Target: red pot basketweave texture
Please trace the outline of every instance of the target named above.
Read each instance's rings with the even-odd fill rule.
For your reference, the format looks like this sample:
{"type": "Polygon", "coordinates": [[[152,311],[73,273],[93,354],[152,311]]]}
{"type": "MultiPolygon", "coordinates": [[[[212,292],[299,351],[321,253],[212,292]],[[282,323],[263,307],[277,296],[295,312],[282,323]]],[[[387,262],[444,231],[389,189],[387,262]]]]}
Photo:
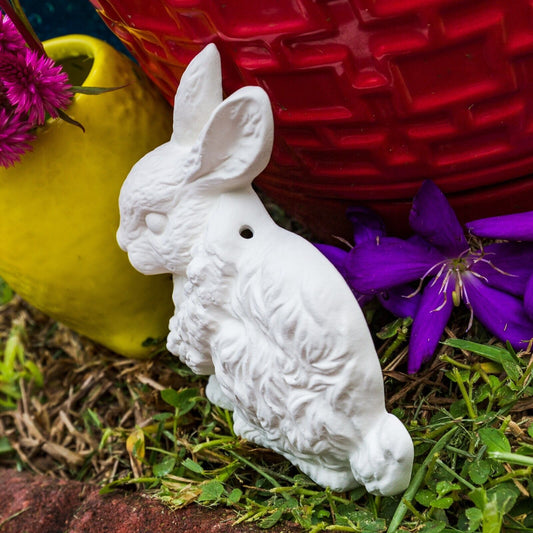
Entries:
{"type": "Polygon", "coordinates": [[[171,103],[185,65],[208,43],[215,42],[222,55],[224,91],[228,94],[247,84],[263,86],[271,99],[275,120],[275,144],[270,165],[256,183],[293,216],[299,217],[320,237],[349,234],[344,208],[352,204],[370,204],[384,216],[393,231],[405,231],[410,201],[424,179],[432,178],[449,197],[462,220],[533,209],[533,134],[533,3],[527,0],[108,0],[91,0],[108,26],[121,39],[171,103]]]}

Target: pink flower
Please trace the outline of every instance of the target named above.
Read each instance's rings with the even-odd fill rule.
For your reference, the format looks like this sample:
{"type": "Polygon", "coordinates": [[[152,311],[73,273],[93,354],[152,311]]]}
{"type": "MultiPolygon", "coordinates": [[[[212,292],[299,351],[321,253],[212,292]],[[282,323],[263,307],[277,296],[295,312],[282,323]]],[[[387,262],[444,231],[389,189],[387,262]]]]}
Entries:
{"type": "Polygon", "coordinates": [[[58,109],[65,109],[70,102],[72,93],[67,74],[63,72],[61,66],[56,65],[52,59],[27,48],[23,57],[0,57],[0,76],[6,92],[6,96],[12,106],[16,108],[18,114],[27,114],[29,121],[33,124],[43,124],[47,113],[53,117],[58,117],[58,109]]]}
{"type": "Polygon", "coordinates": [[[24,152],[31,150],[31,145],[28,143],[33,140],[34,136],[30,131],[32,126],[19,115],[4,109],[0,109],[0,166],[8,167],[14,164],[24,152]]]}
{"type": "Polygon", "coordinates": [[[8,53],[15,54],[24,53],[26,47],[25,42],[13,23],[6,14],[2,17],[0,13],[0,54],[8,53]]]}

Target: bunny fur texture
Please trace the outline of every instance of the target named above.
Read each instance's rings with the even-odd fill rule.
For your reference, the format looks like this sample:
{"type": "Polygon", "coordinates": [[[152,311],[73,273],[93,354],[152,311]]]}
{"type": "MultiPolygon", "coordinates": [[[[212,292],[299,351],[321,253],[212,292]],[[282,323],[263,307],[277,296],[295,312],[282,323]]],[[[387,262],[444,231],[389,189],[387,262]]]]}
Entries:
{"type": "Polygon", "coordinates": [[[175,98],[173,135],[168,142],[146,155],[134,166],[123,185],[119,200],[121,220],[116,238],[135,268],[146,274],[172,273],[176,311],[170,321],[167,347],[195,372],[211,376],[205,393],[213,403],[232,410],[236,434],[280,453],[320,485],[341,492],[363,484],[370,493],[390,495],[404,491],[410,481],[414,447],[407,431],[397,418],[385,411],[382,372],[364,317],[348,286],[327,259],[306,240],[275,225],[250,185],[266,166],[272,149],[273,119],[268,95],[259,87],[244,87],[223,101],[220,57],[215,45],[208,45],[190,64],[183,75],[175,98]]]}

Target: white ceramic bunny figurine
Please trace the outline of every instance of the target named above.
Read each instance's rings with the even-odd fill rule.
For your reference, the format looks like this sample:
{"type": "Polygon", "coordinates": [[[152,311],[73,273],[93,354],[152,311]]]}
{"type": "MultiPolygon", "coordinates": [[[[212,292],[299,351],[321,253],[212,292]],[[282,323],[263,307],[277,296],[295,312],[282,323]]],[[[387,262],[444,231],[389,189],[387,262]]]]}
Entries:
{"type": "Polygon", "coordinates": [[[242,437],[280,453],[319,484],[342,492],[361,484],[374,494],[392,495],[404,490],[409,483],[413,459],[413,446],[409,434],[397,418],[385,411],[383,382],[379,362],[361,310],[347,285],[332,265],[306,240],[275,225],[250,185],[268,163],[272,147],[273,119],[268,97],[260,87],[244,87],[222,101],[220,56],[212,44],[196,56],[184,73],[175,98],[173,135],[170,140],[141,159],[132,169],[120,192],[121,224],[116,237],[135,268],[146,274],[173,273],[175,313],[170,323],[167,347],[196,373],[210,375],[206,396],[214,403],[234,411],[234,431],[242,437]]]}

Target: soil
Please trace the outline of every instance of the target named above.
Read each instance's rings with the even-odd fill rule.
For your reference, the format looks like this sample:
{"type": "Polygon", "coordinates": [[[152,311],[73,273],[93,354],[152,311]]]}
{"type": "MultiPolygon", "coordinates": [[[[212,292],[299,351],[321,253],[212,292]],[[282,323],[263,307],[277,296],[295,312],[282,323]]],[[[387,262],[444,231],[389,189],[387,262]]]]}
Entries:
{"type": "MultiPolygon", "coordinates": [[[[256,526],[239,524],[233,527],[236,516],[228,510],[191,505],[185,508],[174,510],[142,493],[122,490],[100,496],[98,487],[90,484],[41,476],[9,469],[0,469],[0,533],[7,533],[216,533],[251,533],[263,531],[256,526]]],[[[296,524],[286,524],[269,530],[273,533],[296,533],[302,531],[296,524]]]]}

